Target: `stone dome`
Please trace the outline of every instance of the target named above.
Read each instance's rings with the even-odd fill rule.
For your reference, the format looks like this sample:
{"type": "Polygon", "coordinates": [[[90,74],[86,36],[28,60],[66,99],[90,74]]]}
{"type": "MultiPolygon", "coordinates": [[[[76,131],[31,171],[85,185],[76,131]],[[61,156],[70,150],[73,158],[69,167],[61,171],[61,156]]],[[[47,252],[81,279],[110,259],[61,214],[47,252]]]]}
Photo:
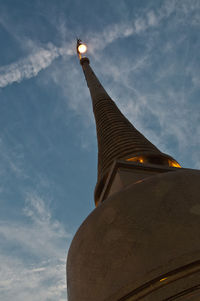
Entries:
{"type": "MultiPolygon", "coordinates": [[[[132,184],[125,189],[107,199],[90,214],[80,227],[73,240],[69,251],[67,263],[68,301],[100,301],[133,300],[178,300],[171,297],[179,294],[183,291],[189,290],[199,284],[200,276],[200,188],[200,171],[182,169],[177,172],[167,172],[146,178],[138,183],[132,184]]],[[[185,297],[187,298],[183,300],[198,300],[185,297]]]]}

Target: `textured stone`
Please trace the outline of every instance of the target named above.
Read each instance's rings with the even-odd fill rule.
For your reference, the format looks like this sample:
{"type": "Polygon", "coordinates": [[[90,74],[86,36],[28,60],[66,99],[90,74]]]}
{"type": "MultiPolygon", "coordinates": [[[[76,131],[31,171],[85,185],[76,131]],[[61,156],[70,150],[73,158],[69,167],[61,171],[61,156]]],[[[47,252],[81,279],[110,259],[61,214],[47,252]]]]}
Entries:
{"type": "Polygon", "coordinates": [[[199,193],[200,171],[180,170],[179,171],[159,174],[148,178],[143,182],[131,185],[107,199],[91,213],[78,230],[71,245],[68,257],[68,281],[69,301],[103,301],[130,300],[137,300],[137,294],[145,295],[141,300],[161,301],[196,285],[200,278],[196,273],[198,269],[197,264],[195,272],[193,266],[189,272],[183,267],[196,261],[200,266],[200,220],[199,210],[200,202],[199,193]],[[160,280],[165,278],[166,273],[174,274],[169,283],[167,279],[161,283],[160,280]],[[176,269],[181,269],[181,276],[177,275],[176,269]],[[150,291],[146,296],[145,290],[150,291]]]}

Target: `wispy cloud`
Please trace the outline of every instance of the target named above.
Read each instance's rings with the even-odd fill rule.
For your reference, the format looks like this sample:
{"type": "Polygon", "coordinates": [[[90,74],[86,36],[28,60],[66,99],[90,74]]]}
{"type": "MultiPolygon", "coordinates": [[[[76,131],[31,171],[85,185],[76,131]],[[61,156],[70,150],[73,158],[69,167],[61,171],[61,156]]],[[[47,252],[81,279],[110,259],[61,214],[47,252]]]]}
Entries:
{"type": "MultiPolygon", "coordinates": [[[[186,14],[190,11],[195,11],[199,8],[199,4],[195,0],[190,4],[186,1],[178,2],[175,0],[165,1],[159,9],[155,10],[152,9],[147,11],[142,17],[138,17],[133,20],[128,20],[125,22],[108,25],[102,32],[89,32],[85,34],[87,40],[89,45],[90,53],[95,53],[103,49],[111,43],[120,38],[124,38],[139,34],[145,31],[149,28],[157,27],[163,19],[168,18],[173,12],[182,13],[182,18],[184,18],[183,14],[186,14]]],[[[54,60],[60,56],[73,55],[74,54],[74,42],[70,42],[67,44],[60,48],[50,43],[42,47],[33,44],[34,51],[27,57],[9,65],[0,68],[0,88],[4,87],[14,82],[20,82],[24,79],[28,79],[37,75],[42,70],[48,67],[54,60]]],[[[197,18],[199,14],[195,13],[195,18],[197,18]]],[[[178,15],[178,20],[180,23],[180,15],[178,15]]],[[[69,32],[69,28],[64,30],[69,32]]]]}
{"type": "Polygon", "coordinates": [[[33,52],[27,57],[9,65],[0,68],[0,88],[6,87],[6,86],[15,82],[21,82],[22,80],[31,78],[36,76],[41,70],[45,69],[57,58],[62,55],[62,56],[71,55],[72,53],[70,45],[65,46],[61,48],[59,48],[50,43],[43,48],[36,46],[33,52]]]}
{"type": "MultiPolygon", "coordinates": [[[[90,54],[94,54],[93,61],[98,67],[98,75],[104,74],[104,83],[109,82],[107,90],[111,89],[111,97],[115,100],[120,99],[119,105],[124,113],[134,124],[140,130],[163,151],[171,153],[172,149],[180,153],[183,160],[183,147],[185,156],[188,154],[188,139],[199,148],[199,144],[194,136],[193,142],[190,136],[192,120],[189,114],[191,106],[190,101],[191,89],[185,88],[185,81],[181,81],[180,77],[180,72],[184,72],[185,64],[187,63],[186,71],[192,82],[193,86],[197,87],[199,82],[199,71],[189,64],[187,53],[185,53],[182,60],[179,54],[187,51],[187,33],[180,30],[181,23],[195,12],[196,15],[200,6],[197,2],[193,1],[191,6],[186,0],[181,2],[174,0],[170,1],[164,1],[160,7],[148,9],[138,17],[121,23],[110,25],[100,32],[89,32],[85,35],[89,45],[90,54]],[[122,55],[119,60],[117,54],[113,51],[112,56],[102,50],[117,40],[132,36],[139,37],[145,37],[142,41],[143,49],[136,55],[131,55],[131,58],[122,55]],[[169,39],[164,40],[161,33],[174,31],[175,27],[177,32],[176,36],[171,35],[169,39]],[[180,80],[177,85],[173,81],[175,81],[180,80]],[[149,115],[151,120],[147,121],[149,115]]],[[[55,67],[50,76],[56,84],[60,86],[67,100],[67,105],[87,120],[93,120],[93,116],[88,108],[91,105],[87,101],[89,94],[83,80],[77,67],[69,62],[70,66],[70,73],[67,72],[66,67],[55,67]]],[[[196,134],[199,125],[192,129],[196,134]]],[[[198,124],[198,118],[194,113],[194,117],[198,124]]]]}
{"type": "Polygon", "coordinates": [[[0,162],[1,168],[0,173],[2,178],[4,178],[7,173],[9,172],[13,173],[16,177],[21,177],[25,178],[26,176],[26,175],[22,166],[22,157],[18,154],[17,154],[16,150],[12,149],[10,149],[7,147],[5,142],[3,138],[0,137],[0,149],[1,155],[0,162]]]}
{"type": "Polygon", "coordinates": [[[159,22],[161,19],[154,11],[150,11],[143,17],[139,17],[133,20],[120,23],[112,24],[108,26],[101,32],[96,33],[92,32],[93,33],[88,33],[87,36],[90,52],[94,54],[95,53],[100,50],[102,50],[112,43],[116,40],[121,38],[125,38],[142,33],[150,27],[152,27],[157,26],[159,22]]]}
{"type": "MultiPolygon", "coordinates": [[[[115,87],[112,91],[113,98],[117,99],[120,94],[119,88],[123,94],[123,102],[121,106],[123,110],[134,123],[151,138],[160,145],[164,135],[169,136],[171,131],[178,141],[179,149],[187,146],[188,130],[190,119],[184,118],[190,110],[186,101],[185,97],[189,98],[192,90],[185,90],[185,83],[184,81],[178,92],[172,85],[164,85],[169,78],[175,78],[179,59],[174,54],[184,48],[184,43],[185,33],[180,36],[173,37],[173,40],[163,41],[162,37],[158,34],[161,27],[164,26],[170,30],[176,28],[185,20],[192,19],[188,17],[195,13],[195,18],[198,19],[199,15],[198,11],[200,6],[198,1],[181,1],[171,0],[169,1],[163,1],[160,7],[145,10],[140,16],[120,23],[112,24],[108,26],[100,32],[86,32],[85,36],[89,46],[90,55],[95,53],[94,62],[99,63],[98,70],[106,75],[110,82],[115,87]],[[112,60],[103,51],[108,45],[119,39],[134,36],[139,36],[144,34],[148,32],[143,42],[146,50],[133,59],[131,63],[125,58],[121,57],[117,64],[112,64],[112,60]],[[153,115],[154,120],[160,128],[159,136],[149,129],[147,123],[145,129],[144,116],[144,108],[153,115]],[[146,87],[143,81],[144,76],[151,71],[155,79],[149,82],[152,83],[152,88],[156,83],[159,87],[156,92],[146,87]],[[166,98],[171,107],[182,104],[182,110],[175,112],[168,112],[166,105],[166,98]],[[105,67],[107,63],[110,67],[101,69],[102,53],[105,67]],[[139,80],[144,84],[143,88],[138,84],[139,80]],[[156,38],[160,39],[160,43],[155,42],[156,38]],[[153,57],[156,52],[157,58],[153,57]],[[163,22],[170,19],[170,22],[163,22]]],[[[34,51],[26,58],[9,66],[5,66],[0,69],[0,87],[4,87],[13,82],[19,82],[26,78],[30,78],[37,75],[39,71],[48,67],[54,60],[60,56],[64,56],[62,63],[54,65],[49,75],[45,74],[45,78],[49,76],[54,83],[60,87],[65,97],[68,106],[80,115],[85,116],[85,125],[91,124],[92,117],[89,100],[89,94],[83,79],[75,63],[68,60],[68,56],[75,55],[73,47],[75,42],[71,42],[59,48],[50,43],[44,47],[34,47],[34,51]]],[[[188,65],[186,71],[191,80],[193,86],[197,89],[199,82],[199,71],[188,65]]],[[[198,26],[197,21],[194,26],[198,26]]]]}
{"type": "MultiPolygon", "coordinates": [[[[76,53],[73,48],[73,42],[69,42],[68,44],[60,48],[56,46],[49,42],[45,47],[40,47],[36,45],[32,45],[34,49],[29,56],[9,65],[0,68],[0,86],[1,88],[5,87],[10,84],[34,77],[42,70],[48,68],[54,60],[60,56],[70,56],[76,53]]],[[[94,53],[96,51],[102,50],[108,45],[116,40],[120,38],[124,38],[129,37],[134,34],[138,34],[145,31],[147,28],[156,26],[161,19],[165,17],[166,13],[158,14],[151,10],[147,12],[145,16],[141,18],[137,18],[133,21],[129,21],[117,24],[113,24],[106,27],[103,31],[98,33],[91,32],[85,35],[88,39],[89,48],[90,53],[94,53]]],[[[167,15],[171,12],[168,7],[167,15]]]]}
{"type": "Polygon", "coordinates": [[[24,224],[22,221],[18,222],[6,221],[0,223],[0,239],[3,243],[4,249],[0,257],[1,262],[0,277],[0,281],[1,295],[4,301],[15,299],[17,301],[25,300],[44,301],[57,300],[61,301],[66,300],[66,290],[65,267],[67,248],[67,241],[71,236],[65,230],[60,222],[52,218],[51,213],[46,203],[38,196],[34,194],[28,194],[26,201],[26,205],[23,211],[25,217],[24,224]],[[6,245],[9,249],[9,252],[6,251],[6,245]]]}

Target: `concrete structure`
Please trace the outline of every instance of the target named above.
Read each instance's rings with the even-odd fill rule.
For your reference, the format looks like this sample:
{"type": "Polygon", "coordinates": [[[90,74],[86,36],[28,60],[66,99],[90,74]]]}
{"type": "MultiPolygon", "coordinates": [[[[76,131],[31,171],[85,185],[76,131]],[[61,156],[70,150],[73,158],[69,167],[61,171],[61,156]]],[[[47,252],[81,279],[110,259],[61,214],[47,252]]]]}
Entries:
{"type": "Polygon", "coordinates": [[[173,158],[159,150],[139,132],[132,125],[119,110],[100,83],[91,68],[88,59],[79,57],[91,95],[97,130],[98,148],[98,178],[95,193],[96,208],[81,225],[73,240],[69,251],[67,263],[68,301],[110,301],[141,300],[145,301],[178,300],[200,300],[200,202],[199,193],[200,171],[196,170],[183,169],[173,158]]]}

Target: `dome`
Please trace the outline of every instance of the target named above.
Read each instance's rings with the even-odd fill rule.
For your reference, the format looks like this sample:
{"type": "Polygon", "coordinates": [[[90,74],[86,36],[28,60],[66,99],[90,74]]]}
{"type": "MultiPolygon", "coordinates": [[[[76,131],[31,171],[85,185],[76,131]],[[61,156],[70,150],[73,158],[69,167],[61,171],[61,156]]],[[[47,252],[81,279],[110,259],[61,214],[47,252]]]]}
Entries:
{"type": "MultiPolygon", "coordinates": [[[[199,171],[183,169],[175,172],[168,172],[149,177],[124,189],[108,198],[90,214],[80,227],[73,240],[69,251],[67,263],[68,301],[87,301],[148,300],[152,301],[161,300],[181,300],[182,293],[191,294],[191,288],[199,286],[200,274],[200,196],[199,190],[200,176],[199,171]]],[[[196,300],[189,297],[183,300],[196,300]]]]}

